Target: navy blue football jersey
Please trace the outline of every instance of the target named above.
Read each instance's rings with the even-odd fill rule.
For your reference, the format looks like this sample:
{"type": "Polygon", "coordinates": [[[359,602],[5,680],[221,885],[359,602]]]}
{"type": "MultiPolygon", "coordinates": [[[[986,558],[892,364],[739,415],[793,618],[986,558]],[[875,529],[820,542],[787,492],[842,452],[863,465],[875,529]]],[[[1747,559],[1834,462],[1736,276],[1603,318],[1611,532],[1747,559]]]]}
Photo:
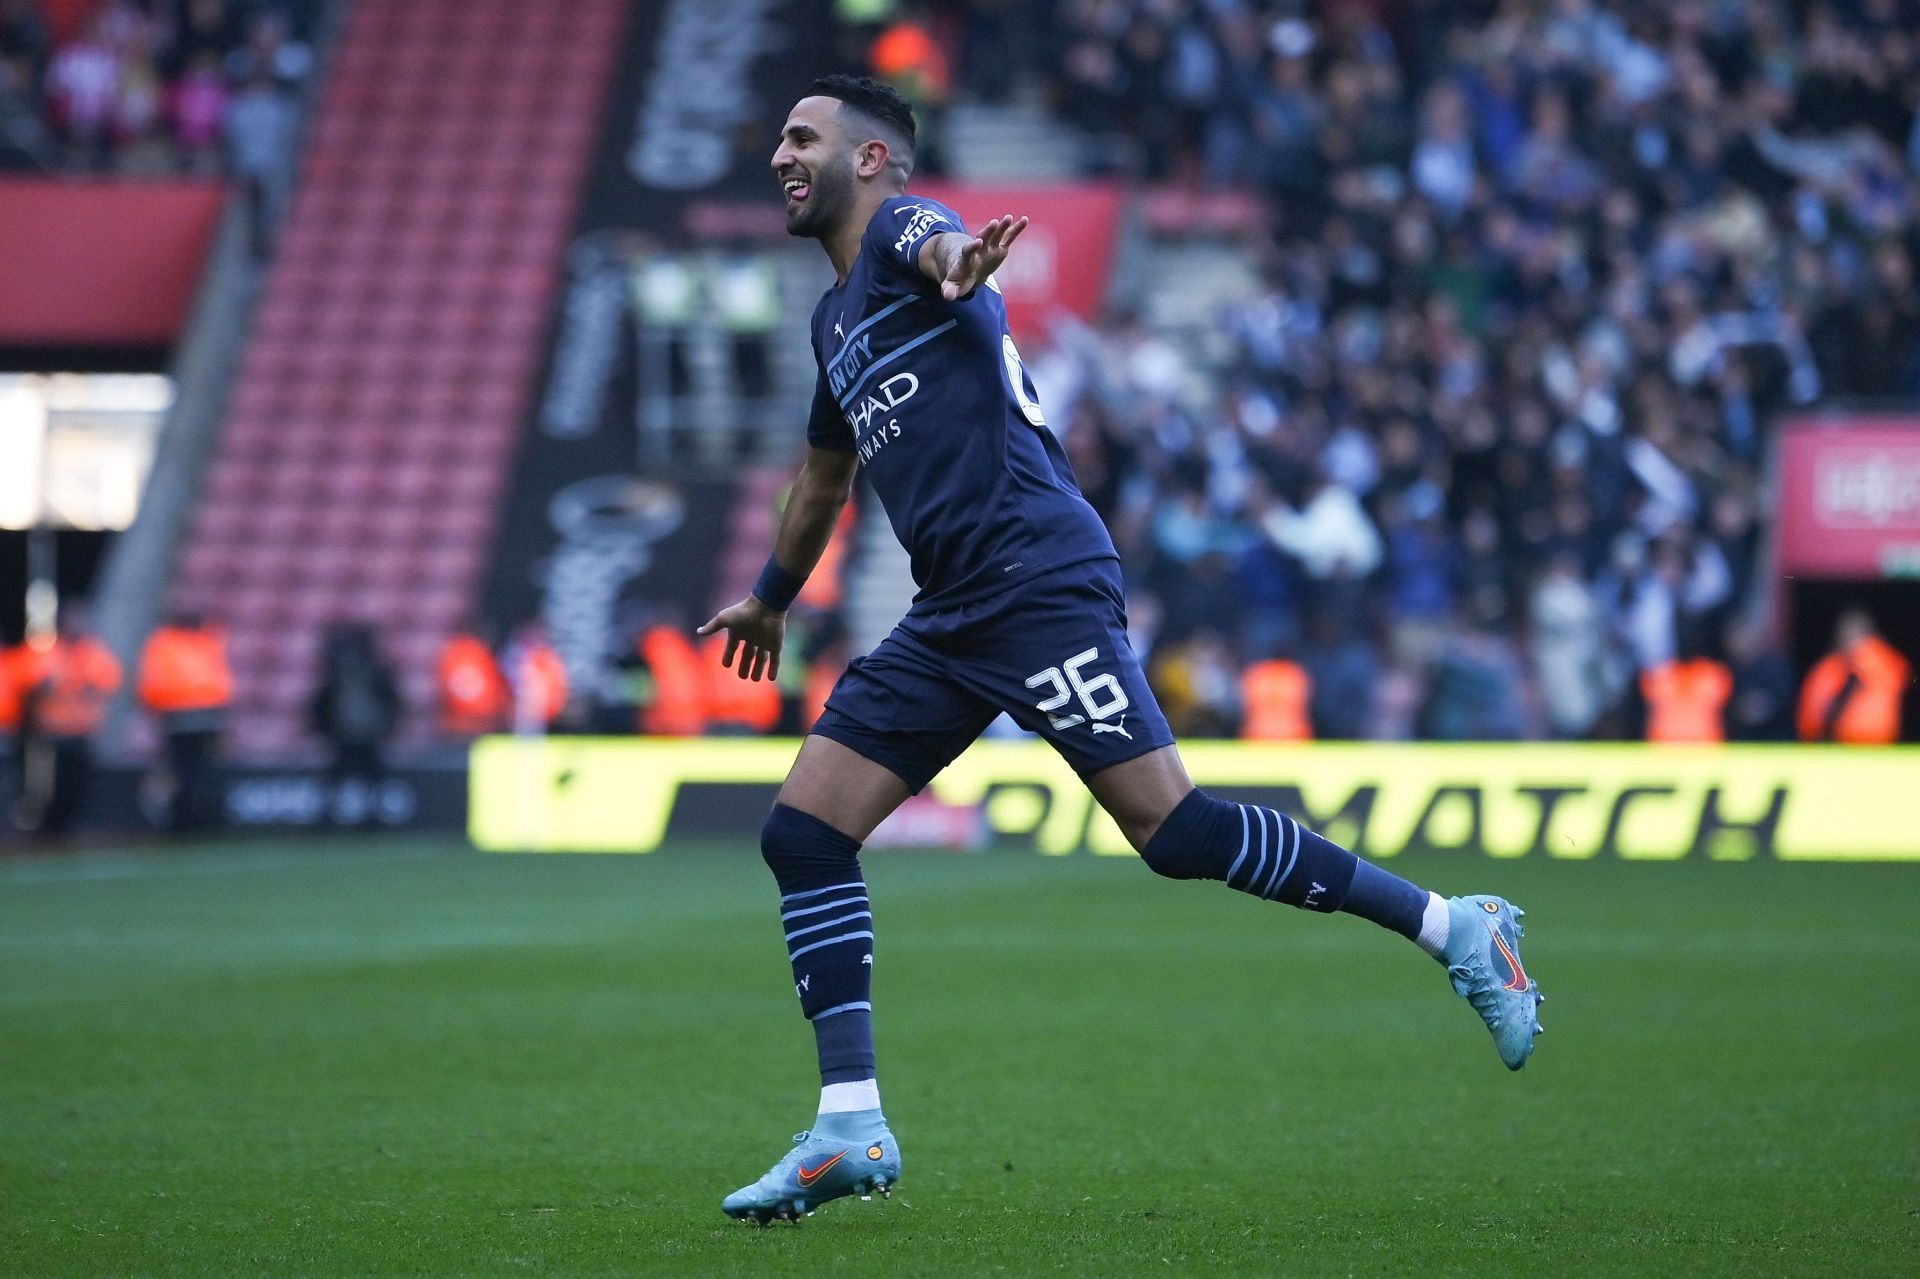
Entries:
{"type": "Polygon", "coordinates": [[[1070,465],[1043,416],[1008,329],[1005,304],[993,282],[949,303],[915,263],[928,236],[964,228],[953,210],[922,197],[902,194],[885,202],[871,218],[847,280],[827,291],[814,311],[812,331],[819,376],[807,433],[815,447],[856,452],[910,560],[919,591],[912,608],[918,615],[996,593],[1035,575],[1083,560],[1118,557],[1106,529],[1077,487],[1070,465]]]}

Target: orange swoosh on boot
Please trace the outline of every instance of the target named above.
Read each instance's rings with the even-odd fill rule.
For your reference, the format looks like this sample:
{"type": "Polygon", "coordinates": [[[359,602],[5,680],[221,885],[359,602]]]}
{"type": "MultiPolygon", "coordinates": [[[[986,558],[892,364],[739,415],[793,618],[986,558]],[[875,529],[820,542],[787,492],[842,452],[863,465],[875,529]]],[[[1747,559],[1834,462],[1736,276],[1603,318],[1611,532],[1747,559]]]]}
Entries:
{"type": "Polygon", "coordinates": [[[1517,955],[1505,942],[1498,932],[1489,925],[1489,931],[1493,941],[1511,967],[1513,975],[1509,981],[1503,984],[1504,989],[1514,992],[1526,991],[1530,983],[1517,955]]]}
{"type": "Polygon", "coordinates": [[[847,1151],[843,1150],[811,1170],[803,1165],[799,1166],[797,1170],[799,1181],[803,1187],[811,1186],[817,1179],[834,1166],[843,1158],[847,1151]]]}

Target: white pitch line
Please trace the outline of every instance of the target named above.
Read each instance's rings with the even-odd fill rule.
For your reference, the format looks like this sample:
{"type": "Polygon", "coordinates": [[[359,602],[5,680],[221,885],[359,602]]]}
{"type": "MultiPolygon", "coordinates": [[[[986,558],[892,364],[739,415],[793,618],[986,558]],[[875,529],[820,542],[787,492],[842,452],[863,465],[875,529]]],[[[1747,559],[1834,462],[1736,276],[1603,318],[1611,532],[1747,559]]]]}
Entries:
{"type": "Polygon", "coordinates": [[[291,868],[325,866],[370,861],[421,861],[450,855],[441,850],[368,850],[362,851],[300,853],[285,851],[179,854],[160,851],[139,854],[115,853],[0,858],[0,888],[50,885],[92,881],[159,878],[267,872],[291,868]]]}

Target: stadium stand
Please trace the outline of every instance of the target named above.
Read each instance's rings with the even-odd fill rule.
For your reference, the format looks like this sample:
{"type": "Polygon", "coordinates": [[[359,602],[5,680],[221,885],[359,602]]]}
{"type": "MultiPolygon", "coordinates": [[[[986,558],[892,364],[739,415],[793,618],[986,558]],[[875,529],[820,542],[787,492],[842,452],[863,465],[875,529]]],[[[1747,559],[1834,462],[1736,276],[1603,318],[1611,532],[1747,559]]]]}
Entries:
{"type": "Polygon", "coordinates": [[[378,621],[410,714],[401,740],[422,735],[433,704],[433,667],[440,648],[470,605],[504,472],[510,462],[555,281],[559,252],[594,132],[623,5],[599,0],[558,8],[489,0],[366,0],[352,8],[312,130],[312,145],[261,301],[174,589],[184,600],[218,595],[230,626],[235,692],[230,741],[237,754],[280,757],[300,748],[323,625],[346,619],[378,621]]]}
{"type": "Polygon", "coordinates": [[[1718,653],[1729,624],[1758,605],[1771,428],[1786,411],[1861,400],[1906,405],[1920,392],[1919,50],[1914,6],[1891,0],[1805,7],[1639,3],[1328,5],[1083,1],[1039,9],[1011,42],[1002,5],[911,6],[865,28],[876,72],[916,24],[939,37],[953,81],[940,154],[965,171],[968,134],[1042,117],[1079,133],[1078,168],[1144,177],[1159,204],[1197,214],[1216,190],[1253,193],[1253,215],[1211,235],[1188,230],[1197,216],[1160,216],[1139,306],[1060,338],[1031,361],[1045,404],[1127,561],[1143,641],[1172,663],[1300,658],[1332,694],[1316,700],[1323,736],[1639,736],[1639,679],[1694,638],[1718,653]]]}
{"type": "Polygon", "coordinates": [[[113,0],[5,0],[0,3],[0,169],[106,172],[134,176],[225,171],[241,177],[258,176],[285,150],[296,115],[295,100],[314,63],[311,40],[325,0],[169,0],[165,3],[113,0]]]}

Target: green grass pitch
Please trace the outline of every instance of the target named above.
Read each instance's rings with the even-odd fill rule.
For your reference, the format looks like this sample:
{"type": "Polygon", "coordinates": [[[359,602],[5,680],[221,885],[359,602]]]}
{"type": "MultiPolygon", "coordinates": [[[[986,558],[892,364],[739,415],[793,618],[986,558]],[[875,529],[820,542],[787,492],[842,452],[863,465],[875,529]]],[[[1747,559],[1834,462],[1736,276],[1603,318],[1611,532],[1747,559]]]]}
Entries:
{"type": "Polygon", "coordinates": [[[791,1275],[1910,1274],[1920,1259],[1920,866],[1562,863],[1431,857],[1398,868],[1443,891],[1505,892],[1529,910],[1528,963],[1551,997],[1535,1062],[1510,1076],[1471,1013],[1415,949],[1355,919],[1306,916],[1206,885],[1161,883],[1131,859],[875,853],[867,858],[880,930],[876,984],[883,1091],[907,1164],[893,1202],[836,1202],[800,1227],[748,1228],[720,1216],[720,1195],[761,1173],[812,1114],[811,1052],[775,927],[773,886],[750,847],[685,846],[651,857],[485,857],[440,843],[362,839],[0,861],[0,1272],[9,1275],[791,1275]]]}

